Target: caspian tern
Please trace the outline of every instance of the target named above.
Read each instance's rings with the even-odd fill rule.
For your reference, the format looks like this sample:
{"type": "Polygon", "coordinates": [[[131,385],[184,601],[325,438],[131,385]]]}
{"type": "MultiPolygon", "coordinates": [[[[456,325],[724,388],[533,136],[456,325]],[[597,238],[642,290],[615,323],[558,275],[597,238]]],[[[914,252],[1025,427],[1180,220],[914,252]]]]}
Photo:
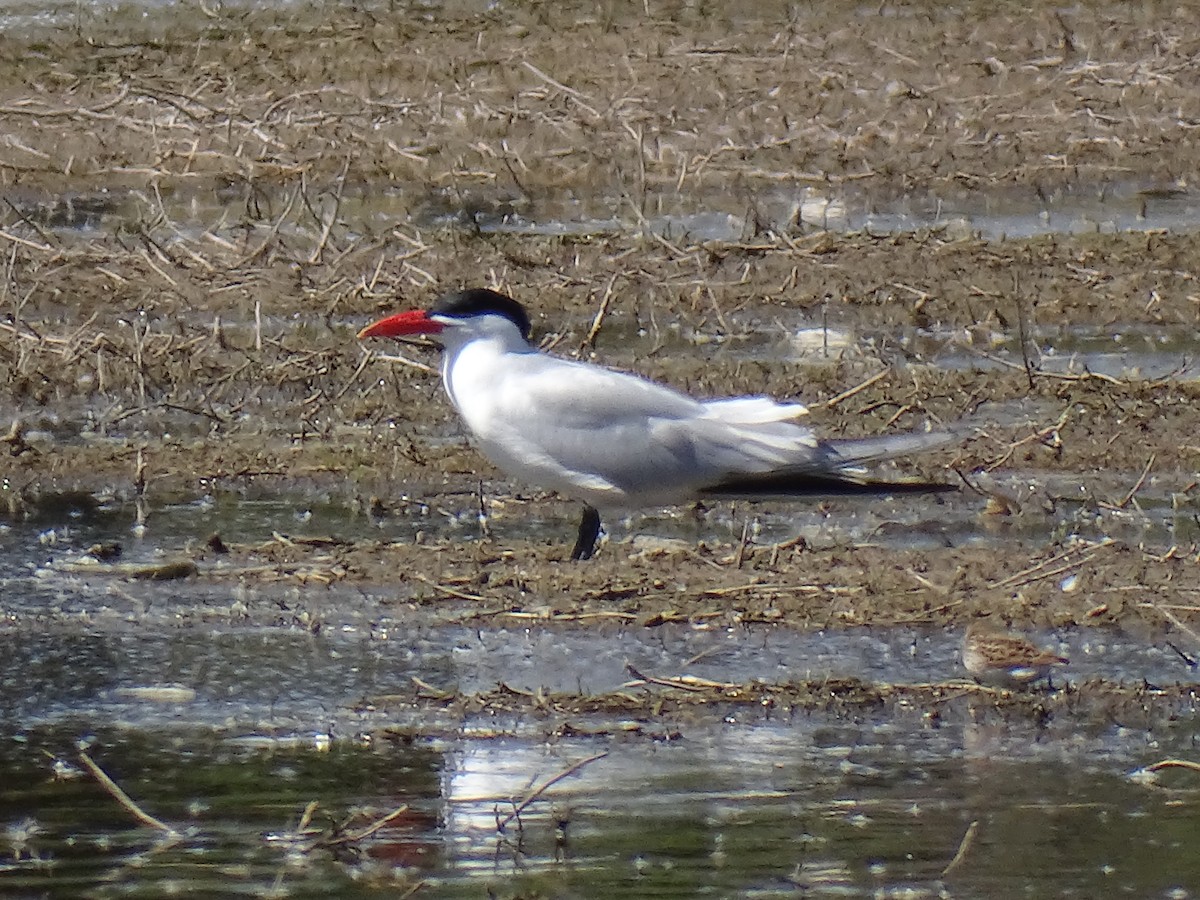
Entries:
{"type": "Polygon", "coordinates": [[[803,405],[757,396],[701,401],[642,377],[543,353],[530,343],[531,321],[517,301],[490,289],[473,289],[445,295],[429,310],[404,311],[362,329],[359,338],[429,335],[443,346],[442,377],[447,394],[486,457],[500,469],[527,482],[583,501],[584,509],[571,559],[590,559],[600,533],[600,511],[669,505],[702,499],[933,492],[954,490],[949,484],[864,479],[860,466],[941,446],[952,438],[947,433],[919,433],[852,439],[822,440],[796,421],[808,411],[803,405]]]}

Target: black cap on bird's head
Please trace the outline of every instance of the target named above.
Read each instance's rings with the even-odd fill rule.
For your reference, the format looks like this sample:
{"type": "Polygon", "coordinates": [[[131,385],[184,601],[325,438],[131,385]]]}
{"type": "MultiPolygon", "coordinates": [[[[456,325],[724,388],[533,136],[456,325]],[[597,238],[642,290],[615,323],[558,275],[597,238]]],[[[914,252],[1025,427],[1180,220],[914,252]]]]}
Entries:
{"type": "Polygon", "coordinates": [[[488,314],[503,316],[513,322],[518,328],[524,338],[528,339],[531,333],[532,327],[529,317],[522,305],[511,298],[494,290],[483,288],[473,288],[445,295],[436,302],[428,311],[429,316],[441,316],[455,318],[464,318],[488,314]]]}
{"type": "Polygon", "coordinates": [[[494,315],[502,317],[514,324],[527,341],[530,336],[532,328],[530,319],[524,308],[518,302],[503,294],[489,289],[475,288],[444,295],[429,310],[413,310],[399,313],[376,322],[360,331],[359,337],[394,337],[418,334],[437,335],[445,326],[445,319],[467,319],[484,315],[494,315]]]}

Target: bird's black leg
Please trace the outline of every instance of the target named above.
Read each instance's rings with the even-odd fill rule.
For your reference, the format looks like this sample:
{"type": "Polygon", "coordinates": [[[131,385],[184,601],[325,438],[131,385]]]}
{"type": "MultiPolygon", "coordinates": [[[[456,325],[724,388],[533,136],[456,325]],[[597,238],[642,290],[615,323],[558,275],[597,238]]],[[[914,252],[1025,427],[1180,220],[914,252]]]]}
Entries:
{"type": "Polygon", "coordinates": [[[482,539],[490,541],[492,537],[487,509],[483,480],[481,478],[478,485],[478,519],[482,539]]]}
{"type": "Polygon", "coordinates": [[[600,533],[601,523],[598,511],[589,505],[585,505],[578,529],[577,539],[571,554],[571,560],[588,560],[593,556],[600,533]]]}

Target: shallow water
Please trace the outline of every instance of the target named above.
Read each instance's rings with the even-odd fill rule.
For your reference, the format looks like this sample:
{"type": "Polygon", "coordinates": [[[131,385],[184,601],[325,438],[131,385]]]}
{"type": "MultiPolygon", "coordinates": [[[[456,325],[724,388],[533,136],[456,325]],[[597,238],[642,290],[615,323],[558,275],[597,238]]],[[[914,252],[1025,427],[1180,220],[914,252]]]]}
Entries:
{"type": "MultiPolygon", "coordinates": [[[[998,186],[968,190],[948,188],[941,194],[875,195],[868,187],[781,187],[771,184],[733,194],[721,188],[652,191],[637,211],[620,191],[609,195],[604,185],[594,185],[585,196],[574,191],[533,197],[505,191],[433,191],[415,186],[338,187],[338,221],[354,235],[374,234],[402,223],[424,229],[455,227],[491,233],[535,236],[652,233],[680,243],[752,240],[761,233],[804,234],[818,231],[892,233],[937,229],[951,238],[977,236],[990,240],[1019,239],[1042,235],[1195,230],[1200,224],[1200,195],[1185,185],[1147,180],[1073,184],[1048,194],[1029,186],[998,186]]],[[[165,228],[191,240],[209,231],[235,240],[252,218],[243,189],[182,187],[155,198],[128,188],[113,188],[54,197],[16,191],[8,198],[23,214],[64,236],[114,228],[160,214],[165,228]]],[[[268,211],[286,208],[290,189],[254,186],[254,205],[268,211]]],[[[284,224],[285,233],[317,235],[322,225],[304,215],[284,224]]],[[[313,196],[333,195],[333,186],[313,185],[313,196]]]]}
{"type": "MultiPolygon", "coordinates": [[[[153,565],[200,546],[215,533],[228,543],[253,544],[289,537],[344,542],[474,542],[485,538],[479,516],[481,487],[488,530],[508,540],[562,544],[573,538],[578,514],[576,505],[513,494],[511,482],[501,479],[450,489],[416,490],[413,499],[393,498],[385,514],[363,511],[357,502],[335,499],[316,491],[220,490],[191,502],[141,505],[113,498],[94,509],[71,508],[69,495],[47,497],[24,524],[0,525],[0,584],[7,578],[20,589],[8,599],[9,609],[25,611],[24,592],[60,590],[65,598],[81,583],[79,567],[91,545],[107,542],[120,544],[123,563],[153,565]]],[[[980,500],[970,491],[932,497],[893,496],[815,500],[712,503],[708,508],[677,508],[608,518],[603,539],[630,553],[670,545],[671,541],[747,543],[761,547],[802,539],[813,548],[865,545],[910,549],[986,546],[1045,545],[1065,537],[1087,542],[1114,540],[1161,546],[1184,545],[1200,537],[1200,521],[1184,480],[1167,475],[1146,477],[1137,491],[1137,503],[1120,507],[1121,499],[1139,479],[1139,472],[1114,469],[1083,478],[1067,473],[1052,476],[1011,466],[995,472],[971,474],[971,484],[1022,503],[1033,488],[1030,514],[998,518],[980,514],[980,500]],[[1039,510],[1045,498],[1055,498],[1053,511],[1039,510]]],[[[995,423],[1010,415],[1025,422],[1033,410],[1024,402],[1015,410],[984,408],[979,417],[995,423]]],[[[216,578],[230,575],[218,557],[202,566],[203,573],[216,578]]]]}
{"type": "Polygon", "coordinates": [[[892,714],[887,721],[824,721],[803,716],[780,722],[657,723],[655,734],[608,733],[592,738],[494,737],[495,721],[465,721],[458,737],[391,740],[256,738],[190,728],[130,730],[80,720],[5,734],[0,753],[11,786],[0,795],[0,816],[12,857],[0,870],[6,890],[72,896],[160,896],[166,893],[387,896],[422,881],[422,893],[448,897],[541,893],[614,897],[773,896],[921,896],[1110,895],[1185,897],[1200,874],[1190,841],[1198,822],[1189,794],[1140,783],[1129,776],[1138,765],[1195,749],[1192,735],[1049,734],[1035,727],[967,719],[931,728],[917,717],[892,714]],[[86,734],[91,754],[146,808],[181,834],[170,843],[139,827],[88,779],[52,780],[49,753],[70,765],[75,741],[86,734]],[[356,811],[358,827],[404,805],[407,811],[351,853],[313,847],[318,836],[356,811]],[[504,821],[531,792],[582,761],[579,771],[552,785],[510,821],[504,821]],[[293,834],[303,807],[317,800],[316,835],[293,834]],[[962,864],[943,874],[974,822],[962,864]]]}
{"type": "MultiPolygon", "coordinates": [[[[883,684],[937,684],[963,678],[958,657],[960,633],[908,628],[798,631],[774,626],[539,626],[536,630],[519,621],[482,628],[386,614],[387,594],[328,590],[320,601],[324,627],[315,635],[285,615],[276,625],[193,623],[162,631],[131,630],[129,619],[104,602],[81,622],[68,619],[41,626],[31,624],[1,635],[0,689],[8,712],[26,723],[50,724],[79,717],[149,728],[191,723],[220,727],[255,725],[270,730],[331,730],[344,735],[373,722],[360,705],[411,690],[413,678],[447,694],[470,698],[504,688],[524,693],[603,697],[635,683],[632,672],[737,684],[856,679],[883,684]]],[[[1150,644],[1138,636],[1095,630],[1084,633],[1032,634],[1039,644],[1071,659],[1070,668],[1053,676],[1055,685],[1081,685],[1098,678],[1114,685],[1175,684],[1192,676],[1181,657],[1166,643],[1150,644]]],[[[197,609],[217,612],[228,596],[219,589],[195,585],[139,590],[131,585],[123,588],[154,622],[191,617],[197,609]]],[[[253,600],[259,604],[308,605],[291,590],[261,590],[253,600]]]]}
{"type": "MultiPolygon", "coordinates": [[[[112,534],[114,521],[67,530],[8,526],[2,574],[7,628],[0,631],[0,768],[0,842],[8,845],[0,881],[7,891],[62,896],[156,896],[176,892],[363,896],[409,890],[445,897],[541,893],[607,896],[1005,896],[1028,893],[1183,897],[1200,874],[1189,836],[1199,824],[1185,777],[1167,775],[1168,790],[1129,777],[1142,765],[1196,753],[1195,702],[1160,699],[1154,712],[1104,714],[1086,698],[1089,684],[1174,686],[1196,678],[1171,646],[1105,630],[1033,634],[1039,643],[1073,660],[1055,686],[1081,692],[1079,708],[1042,719],[1004,713],[952,687],[960,677],[957,633],[917,628],[802,631],[776,626],[490,624],[485,630],[391,603],[395,587],[241,585],[209,581],[132,582],[61,569],[83,542],[112,534]],[[846,714],[752,705],[683,708],[655,716],[468,709],[472,696],[566,694],[587,698],[648,689],[632,673],[766,686],[845,677],[885,684],[947,684],[950,698],[930,706],[902,701],[846,714]],[[129,794],[180,834],[169,841],[136,824],[89,778],[76,775],[79,740],[129,794]],[[407,812],[352,850],[316,846],[336,823],[358,812],[357,828],[406,804],[407,812]],[[601,753],[521,809],[519,820],[503,821],[532,790],[601,753]],[[461,699],[452,704],[416,700],[414,682],[461,699]],[[312,834],[293,833],[304,806],[319,801],[312,834]],[[961,864],[943,875],[973,821],[977,823],[961,864]]],[[[250,536],[294,515],[285,501],[223,516],[222,528],[250,536]]],[[[201,512],[181,507],[150,518],[159,536],[184,541],[201,512]]]]}

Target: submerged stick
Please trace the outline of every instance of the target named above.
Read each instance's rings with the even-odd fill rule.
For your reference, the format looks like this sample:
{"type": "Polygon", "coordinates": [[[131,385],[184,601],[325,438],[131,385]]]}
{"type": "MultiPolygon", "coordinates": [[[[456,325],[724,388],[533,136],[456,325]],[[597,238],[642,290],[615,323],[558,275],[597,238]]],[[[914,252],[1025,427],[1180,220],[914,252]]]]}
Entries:
{"type": "Polygon", "coordinates": [[[972,844],[979,825],[979,820],[974,820],[969,825],[962,839],[955,855],[941,873],[943,877],[949,874],[961,864],[972,844]]]}
{"type": "Polygon", "coordinates": [[[558,782],[576,773],[585,766],[608,756],[610,752],[604,751],[581,760],[573,764],[544,782],[528,794],[520,803],[516,804],[512,812],[497,823],[497,830],[501,831],[549,788],[558,782]]]}
{"type": "Polygon", "coordinates": [[[1200,763],[1185,760],[1175,759],[1166,759],[1145,767],[1145,771],[1156,772],[1162,769],[1171,768],[1182,768],[1190,770],[1200,772],[1200,763]]]}
{"type": "Polygon", "coordinates": [[[397,808],[356,832],[331,839],[325,842],[325,846],[360,842],[374,834],[408,811],[410,806],[403,804],[397,808]]]}
{"type": "Polygon", "coordinates": [[[146,812],[108,776],[100,766],[84,751],[80,749],[79,758],[82,763],[112,797],[138,820],[144,824],[157,829],[172,837],[179,834],[175,829],[146,812]]]}

